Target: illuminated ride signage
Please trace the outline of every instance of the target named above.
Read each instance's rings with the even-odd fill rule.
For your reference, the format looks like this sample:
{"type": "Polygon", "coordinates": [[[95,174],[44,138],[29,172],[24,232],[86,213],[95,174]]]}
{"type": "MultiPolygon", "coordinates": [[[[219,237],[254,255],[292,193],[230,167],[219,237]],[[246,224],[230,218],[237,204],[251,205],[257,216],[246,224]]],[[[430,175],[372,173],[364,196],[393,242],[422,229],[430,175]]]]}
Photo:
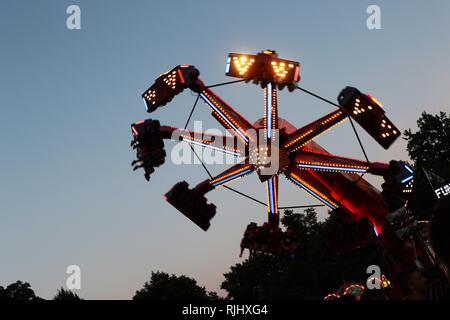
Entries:
{"type": "Polygon", "coordinates": [[[229,76],[245,79],[247,82],[252,81],[256,84],[260,83],[263,88],[269,83],[276,84],[280,90],[287,86],[289,91],[293,91],[296,87],[300,79],[300,66],[299,62],[292,61],[283,59],[279,59],[277,53],[271,50],[266,50],[256,55],[236,53],[230,53],[228,56],[226,66],[226,75],[229,76]]]}
{"type": "Polygon", "coordinates": [[[438,199],[440,199],[446,196],[450,195],[450,183],[446,185],[434,190],[438,199]]]}
{"type": "Polygon", "coordinates": [[[338,97],[339,105],[360,125],[384,148],[388,149],[392,144],[401,134],[399,130],[395,126],[386,116],[381,104],[373,97],[362,93],[357,89],[353,87],[347,87],[342,90],[338,97]]]}
{"type": "Polygon", "coordinates": [[[187,88],[198,79],[199,73],[193,66],[187,65],[180,65],[160,75],[151,87],[146,90],[142,95],[144,101],[148,112],[154,111],[159,107],[165,105],[172,100],[174,96],[182,92],[186,88],[187,88]]]}

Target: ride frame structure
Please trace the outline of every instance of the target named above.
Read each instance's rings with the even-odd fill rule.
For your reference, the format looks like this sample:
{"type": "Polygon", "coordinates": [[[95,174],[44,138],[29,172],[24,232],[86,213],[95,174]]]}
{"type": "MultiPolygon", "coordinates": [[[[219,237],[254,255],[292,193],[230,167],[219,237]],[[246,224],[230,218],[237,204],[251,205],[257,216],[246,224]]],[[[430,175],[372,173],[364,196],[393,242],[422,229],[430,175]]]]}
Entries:
{"type": "Polygon", "coordinates": [[[209,178],[190,189],[185,181],[177,183],[165,196],[166,200],[206,232],[217,208],[206,200],[205,194],[217,188],[223,187],[266,206],[269,225],[274,227],[279,225],[281,209],[312,206],[280,207],[278,203],[279,179],[280,174],[333,211],[339,207],[357,220],[367,218],[372,224],[376,234],[395,261],[403,265],[410,263],[401,249],[401,241],[391,229],[386,217],[389,213],[378,190],[362,177],[366,174],[392,177],[402,193],[409,193],[412,186],[414,171],[403,161],[392,161],[388,163],[370,162],[355,127],[354,121],[387,150],[400,135],[400,131],[386,116],[383,107],[375,98],[352,87],[345,87],[338,96],[337,104],[299,86],[300,76],[300,63],[280,58],[274,50],[265,50],[255,55],[236,53],[229,54],[226,61],[226,75],[241,79],[214,85],[208,86],[199,78],[200,73],[194,66],[180,65],[160,75],[142,95],[148,112],[152,112],[165,105],[185,89],[190,88],[197,96],[184,129],[160,125],[158,120],[148,119],[131,124],[133,137],[132,146],[136,150],[137,160],[133,161],[134,170],[143,167],[147,181],[154,170],[165,162],[164,138],[188,143],[198,158],[193,146],[198,146],[238,157],[243,160],[218,175],[212,176],[202,161],[209,178]],[[278,116],[278,91],[286,88],[291,91],[299,90],[334,106],[336,110],[304,126],[298,128],[278,116]],[[264,117],[252,123],[246,119],[214,92],[211,88],[239,82],[259,84],[264,92],[264,117]],[[346,120],[350,122],[365,158],[361,160],[332,154],[314,141],[318,137],[346,120]],[[212,115],[230,134],[221,136],[204,134],[186,129],[200,98],[210,108],[212,115]],[[227,184],[254,172],[257,173],[261,182],[265,184],[267,199],[265,203],[231,188],[227,184]]]}

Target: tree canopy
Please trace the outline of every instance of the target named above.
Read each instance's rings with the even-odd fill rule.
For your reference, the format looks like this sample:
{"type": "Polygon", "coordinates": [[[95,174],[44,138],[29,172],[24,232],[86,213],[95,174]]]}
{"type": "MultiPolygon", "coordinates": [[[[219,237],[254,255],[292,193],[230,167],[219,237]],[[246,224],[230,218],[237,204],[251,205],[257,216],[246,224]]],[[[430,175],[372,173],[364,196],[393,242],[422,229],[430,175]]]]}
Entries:
{"type": "Polygon", "coordinates": [[[53,300],[82,300],[77,294],[70,290],[67,290],[61,287],[53,298],[53,300]]]}
{"type": "Polygon", "coordinates": [[[407,142],[407,150],[411,159],[414,161],[416,168],[424,168],[432,171],[444,177],[450,178],[450,115],[444,112],[434,115],[423,112],[417,122],[418,132],[412,132],[410,128],[403,133],[407,142]]]}
{"type": "Polygon", "coordinates": [[[29,283],[20,281],[18,281],[14,283],[9,285],[5,288],[4,288],[0,286],[0,300],[31,300],[38,299],[31,287],[29,283]]]}
{"type": "Polygon", "coordinates": [[[150,281],[146,282],[142,288],[135,293],[133,300],[187,300],[185,299],[194,300],[202,300],[217,299],[218,297],[216,293],[212,292],[207,292],[205,288],[198,286],[196,280],[182,275],[183,276],[170,275],[166,272],[152,272],[150,281]]]}
{"type": "Polygon", "coordinates": [[[417,121],[418,131],[414,132],[409,129],[404,132],[405,139],[407,142],[407,150],[410,157],[414,162],[416,173],[413,191],[409,205],[415,217],[420,220],[428,219],[437,200],[434,189],[441,187],[450,181],[450,116],[444,112],[434,115],[424,112],[417,121]]]}
{"type": "MultiPolygon", "coordinates": [[[[333,240],[328,238],[330,231],[344,223],[339,212],[333,212],[325,222],[318,222],[316,210],[309,208],[302,213],[295,213],[291,210],[286,210],[281,221],[284,227],[294,229],[296,240],[299,244],[295,254],[291,257],[270,255],[262,253],[255,254],[246,260],[231,267],[230,271],[224,274],[225,279],[221,285],[222,289],[226,290],[230,299],[249,299],[253,300],[268,299],[321,299],[327,294],[336,290],[344,281],[364,282],[367,278],[366,269],[368,265],[380,263],[380,252],[378,246],[366,245],[351,251],[334,253],[330,254],[330,245],[333,240]]],[[[345,231],[355,234],[362,222],[349,225],[345,231]]]]}
{"type": "MultiPolygon", "coordinates": [[[[315,210],[311,208],[301,213],[295,213],[289,210],[284,213],[282,224],[295,230],[295,237],[298,244],[294,257],[289,258],[257,253],[248,259],[231,267],[230,271],[224,275],[225,279],[221,287],[228,292],[228,298],[236,299],[321,299],[324,295],[333,291],[341,285],[343,281],[364,283],[367,278],[366,269],[369,265],[383,265],[382,249],[376,242],[370,240],[371,226],[366,221],[353,222],[341,211],[332,212],[326,221],[318,222],[315,210]]],[[[436,197],[428,181],[430,176],[440,176],[450,180],[450,116],[444,112],[434,115],[424,112],[417,122],[418,130],[414,133],[410,128],[404,132],[408,152],[416,167],[415,187],[409,204],[417,218],[426,218],[429,214],[436,197]]]]}

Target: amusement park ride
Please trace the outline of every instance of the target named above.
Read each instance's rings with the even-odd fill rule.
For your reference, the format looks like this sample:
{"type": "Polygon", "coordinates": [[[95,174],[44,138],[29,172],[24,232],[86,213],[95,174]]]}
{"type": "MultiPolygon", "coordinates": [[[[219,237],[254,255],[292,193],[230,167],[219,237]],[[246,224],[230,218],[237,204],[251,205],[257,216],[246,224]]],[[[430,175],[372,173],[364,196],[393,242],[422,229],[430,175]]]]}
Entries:
{"type": "Polygon", "coordinates": [[[394,177],[398,187],[406,191],[415,173],[405,162],[376,163],[330,154],[313,140],[320,135],[349,118],[353,119],[373,137],[385,150],[400,136],[400,132],[386,116],[381,104],[374,98],[352,87],[345,87],[338,96],[338,109],[299,129],[278,116],[277,91],[286,88],[290,91],[297,90],[300,77],[300,66],[298,62],[280,59],[275,51],[266,50],[256,55],[230,53],[227,59],[226,75],[243,79],[242,81],[260,84],[264,91],[264,118],[252,123],[247,120],[208,87],[199,77],[199,71],[190,65],[181,65],[161,75],[149,89],[142,94],[148,112],[152,112],[168,103],[178,94],[188,88],[197,94],[212,111],[212,116],[234,136],[212,136],[167,126],[160,126],[158,121],[149,119],[132,124],[133,146],[137,151],[137,160],[133,162],[134,169],[143,167],[147,181],[154,170],[165,162],[164,139],[169,139],[178,131],[180,140],[193,145],[198,145],[245,159],[223,173],[204,181],[191,190],[185,181],[176,184],[166,195],[166,200],[205,231],[209,228],[211,219],[215,214],[215,206],[206,202],[205,194],[214,189],[256,171],[267,190],[267,206],[269,225],[279,225],[278,187],[279,175],[284,175],[287,179],[331,209],[341,207],[358,219],[366,217],[372,222],[377,234],[381,234],[387,221],[385,217],[388,213],[379,192],[358,174],[390,175],[394,177]],[[265,170],[275,164],[277,168],[269,173],[265,170]],[[254,132],[264,132],[264,136],[258,135],[254,132]]]}
{"type": "MultiPolygon", "coordinates": [[[[165,196],[167,201],[202,229],[206,231],[210,226],[210,221],[215,215],[217,207],[206,200],[206,193],[256,171],[261,182],[265,184],[267,195],[268,227],[279,230],[278,184],[280,174],[332,210],[338,209],[359,221],[363,219],[369,220],[379,241],[391,259],[397,272],[417,264],[418,255],[425,257],[420,264],[425,265],[424,260],[434,263],[425,247],[414,246],[414,255],[405,246],[405,239],[411,235],[409,222],[405,223],[404,200],[396,201],[394,206],[388,205],[386,199],[393,195],[406,200],[410,197],[415,173],[409,165],[402,161],[392,161],[388,163],[370,162],[364,151],[365,161],[331,154],[314,141],[317,137],[348,119],[354,130],[354,120],[377,142],[386,150],[402,134],[387,117],[382,106],[375,98],[352,87],[346,87],[339,94],[336,104],[298,86],[300,79],[300,66],[298,62],[280,59],[275,51],[265,50],[255,55],[234,53],[229,54],[226,61],[226,75],[240,79],[217,85],[208,86],[200,79],[198,70],[192,65],[180,65],[160,75],[149,89],[142,94],[148,112],[153,112],[165,105],[186,88],[198,95],[191,114],[200,98],[211,109],[212,115],[230,134],[221,136],[206,134],[168,126],[161,126],[159,121],[150,119],[140,121],[131,125],[133,139],[131,144],[137,155],[137,160],[133,161],[134,170],[142,167],[147,181],[156,168],[165,162],[164,138],[188,143],[194,152],[193,146],[199,146],[243,159],[229,169],[214,177],[208,173],[211,177],[190,189],[186,181],[178,182],[165,196]],[[278,116],[277,92],[286,88],[290,91],[300,90],[335,106],[336,110],[302,127],[298,128],[278,116]],[[210,88],[237,82],[260,84],[264,92],[264,117],[252,123],[241,115],[210,88]],[[382,176],[385,181],[383,195],[362,177],[366,174],[382,176]],[[394,220],[401,221],[398,228],[394,220]]],[[[364,150],[355,129],[359,143],[364,150]]]]}
{"type": "MultiPolygon", "coordinates": [[[[298,62],[280,59],[275,51],[265,50],[255,55],[235,53],[229,54],[226,61],[226,75],[240,79],[207,87],[200,78],[198,69],[190,65],[180,65],[160,75],[151,87],[142,94],[148,112],[152,112],[165,105],[181,92],[188,88],[198,95],[184,129],[160,125],[159,121],[150,119],[131,124],[133,139],[131,144],[138,158],[132,163],[133,171],[143,167],[146,180],[150,180],[150,175],[165,162],[164,138],[187,143],[200,160],[193,147],[198,146],[238,158],[231,168],[213,177],[202,163],[210,178],[190,189],[188,183],[184,181],[178,183],[165,195],[165,199],[179,211],[205,231],[210,227],[210,220],[215,216],[216,207],[207,201],[205,194],[221,186],[251,198],[225,185],[256,171],[261,182],[266,185],[268,221],[261,228],[250,222],[240,247],[277,254],[287,252],[280,238],[287,239],[293,234],[289,229],[283,234],[279,226],[278,182],[281,175],[331,209],[333,213],[352,217],[355,223],[365,225],[368,220],[374,231],[366,240],[375,238],[377,244],[381,246],[388,261],[387,273],[394,283],[395,295],[400,298],[405,297],[395,277],[413,269],[427,272],[430,283],[430,296],[438,296],[446,284],[446,272],[431,248],[427,239],[427,221],[420,221],[415,218],[408,206],[414,186],[414,180],[419,177],[406,162],[393,160],[388,163],[369,162],[353,121],[359,124],[383,149],[388,149],[400,135],[400,130],[386,117],[384,108],[375,98],[352,87],[346,87],[339,93],[336,104],[299,86],[300,76],[300,66],[298,62]],[[278,116],[277,92],[286,88],[290,91],[299,90],[336,107],[336,110],[302,127],[298,128],[278,116]],[[259,84],[264,92],[264,117],[252,123],[241,115],[214,92],[210,88],[238,82],[259,84]],[[364,154],[365,161],[332,154],[316,143],[315,138],[348,119],[364,154]],[[211,110],[213,116],[227,131],[227,135],[215,135],[185,130],[200,98],[211,110]],[[267,232],[267,227],[273,235],[280,235],[277,239],[279,245],[275,251],[271,245],[250,246],[245,241],[247,232],[267,232]],[[384,181],[382,193],[362,178],[366,174],[382,176],[384,181]]],[[[330,300],[356,291],[356,297],[361,296],[363,292],[361,284],[342,285],[342,290],[327,296],[330,300]]],[[[357,235],[343,226],[338,237],[351,246],[359,240],[349,239],[357,235]]],[[[383,284],[388,283],[387,288],[391,287],[389,280],[383,275],[383,284]]]]}

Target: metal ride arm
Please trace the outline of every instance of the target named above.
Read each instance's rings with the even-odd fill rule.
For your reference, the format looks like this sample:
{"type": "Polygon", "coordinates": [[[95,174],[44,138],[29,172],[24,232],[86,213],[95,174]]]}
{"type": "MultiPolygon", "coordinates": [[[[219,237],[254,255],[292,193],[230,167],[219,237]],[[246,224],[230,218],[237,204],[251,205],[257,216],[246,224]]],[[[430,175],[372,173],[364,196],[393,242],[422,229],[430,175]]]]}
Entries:
{"type": "Polygon", "coordinates": [[[333,210],[339,207],[339,200],[337,197],[333,197],[332,193],[325,187],[316,181],[314,177],[309,171],[300,169],[295,166],[291,166],[285,170],[284,173],[287,179],[302,189],[332,210],[333,210]]]}
{"type": "Polygon", "coordinates": [[[183,141],[191,145],[197,145],[209,149],[238,157],[245,157],[245,146],[242,146],[235,138],[230,136],[214,135],[205,134],[187,130],[182,130],[174,127],[166,126],[161,126],[158,120],[147,119],[135,123],[131,125],[131,129],[133,136],[132,146],[136,151],[136,155],[137,159],[132,162],[133,169],[143,168],[145,172],[144,177],[149,181],[150,175],[154,172],[154,168],[160,166],[165,162],[166,152],[164,148],[164,144],[163,139],[175,139],[178,141],[183,141]]]}
{"type": "Polygon", "coordinates": [[[244,162],[235,165],[216,176],[202,182],[195,187],[195,191],[203,195],[212,190],[216,188],[227,184],[235,180],[242,178],[242,177],[251,173],[255,170],[255,166],[244,162]]]}
{"type": "Polygon", "coordinates": [[[225,128],[230,130],[247,144],[252,139],[246,131],[250,129],[255,129],[251,123],[230,106],[221,98],[205,85],[199,78],[199,72],[195,67],[187,65],[180,65],[169,71],[160,75],[151,87],[144,92],[142,96],[144,100],[148,112],[153,112],[159,107],[163,106],[172,100],[174,96],[178,94],[187,88],[199,94],[202,99],[212,110],[212,114],[225,128]]]}
{"type": "Polygon", "coordinates": [[[315,150],[305,148],[295,153],[294,165],[286,171],[297,175],[301,172],[305,172],[301,178],[322,193],[320,196],[330,203],[329,207],[333,209],[333,202],[329,200],[334,199],[334,203],[345,208],[348,212],[357,217],[368,217],[376,227],[377,233],[380,235],[385,226],[387,210],[383,203],[383,199],[379,191],[376,189],[360,176],[355,175],[369,173],[375,175],[383,176],[385,181],[390,181],[395,184],[399,189],[406,189],[414,177],[414,170],[402,161],[391,161],[390,163],[368,162],[336,156],[328,153],[313,142],[309,145],[315,149],[315,150]],[[297,171],[292,171],[293,166],[297,171]]]}
{"type": "Polygon", "coordinates": [[[406,162],[393,160],[388,163],[376,162],[370,162],[338,156],[325,152],[306,148],[302,148],[294,153],[294,162],[298,168],[305,170],[335,172],[364,174],[367,173],[374,175],[382,176],[386,180],[392,181],[402,188],[406,188],[414,180],[415,172],[406,162]]]}
{"type": "Polygon", "coordinates": [[[243,141],[243,142],[248,143],[254,139],[251,133],[256,132],[253,125],[229,105],[219,96],[210,89],[204,85],[204,84],[199,78],[193,86],[193,90],[199,93],[202,100],[211,108],[213,117],[217,119],[220,124],[243,141]],[[252,132],[247,132],[252,128],[252,132]]]}
{"type": "Polygon", "coordinates": [[[303,148],[294,153],[294,162],[298,168],[306,170],[312,170],[349,173],[369,173],[382,176],[387,174],[389,170],[389,164],[385,163],[375,162],[373,163],[360,160],[343,157],[323,152],[319,152],[308,148],[303,148]]]}
{"type": "Polygon", "coordinates": [[[167,138],[177,141],[182,141],[192,146],[200,146],[206,149],[209,149],[238,157],[244,157],[246,152],[245,145],[239,142],[236,138],[232,136],[228,136],[212,134],[206,134],[202,132],[199,132],[171,127],[162,126],[161,129],[163,132],[166,131],[171,134],[167,138]]]}
{"type": "MultiPolygon", "coordinates": [[[[272,147],[273,143],[279,143],[279,134],[278,130],[279,126],[278,121],[278,110],[277,89],[273,84],[269,82],[264,89],[265,104],[264,125],[264,134],[268,149],[272,154],[272,147]]],[[[279,225],[278,193],[278,175],[272,175],[266,182],[267,203],[268,219],[269,224],[274,227],[279,225]]],[[[278,148],[278,145],[274,146],[278,148]]]]}
{"type": "Polygon", "coordinates": [[[310,170],[303,170],[296,167],[290,167],[285,173],[289,180],[290,180],[305,190],[310,194],[333,210],[339,207],[343,208],[357,220],[366,216],[373,224],[377,234],[381,234],[387,222],[385,217],[388,213],[386,208],[382,204],[381,196],[378,191],[362,178],[352,175],[340,173],[322,172],[310,170]]]}
{"type": "Polygon", "coordinates": [[[320,135],[341,123],[347,119],[347,114],[341,110],[336,110],[309,124],[295,131],[288,136],[286,140],[282,143],[282,147],[288,149],[286,150],[290,153],[294,152],[302,147],[312,140],[316,138],[320,135]]]}

